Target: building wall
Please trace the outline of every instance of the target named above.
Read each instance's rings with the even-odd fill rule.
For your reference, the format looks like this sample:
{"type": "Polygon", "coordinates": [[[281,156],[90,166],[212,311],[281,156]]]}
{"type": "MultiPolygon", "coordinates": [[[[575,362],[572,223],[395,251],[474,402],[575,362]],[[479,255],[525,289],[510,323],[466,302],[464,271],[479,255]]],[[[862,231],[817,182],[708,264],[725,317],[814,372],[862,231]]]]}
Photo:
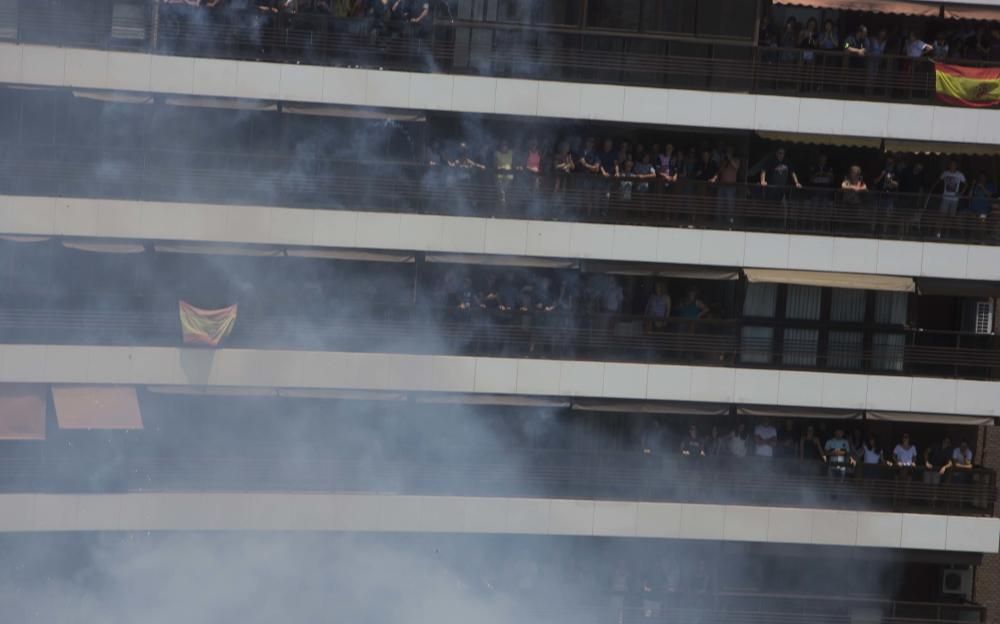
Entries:
{"type": "Polygon", "coordinates": [[[99,495],[16,494],[0,495],[0,532],[190,530],[276,531],[281,530],[394,532],[507,533],[733,541],[938,550],[954,552],[997,552],[1000,519],[817,509],[669,503],[646,503],[592,500],[379,495],[375,494],[199,493],[169,494],[135,493],[99,495]]]}
{"type": "Polygon", "coordinates": [[[1000,111],[916,105],[638,87],[341,68],[167,56],[0,43],[0,82],[19,84],[363,106],[621,122],[864,137],[991,144],[1000,143],[1000,111]]]}
{"type": "MultiPolygon", "coordinates": [[[[993,623],[1000,622],[1000,555],[993,554],[985,556],[982,563],[976,570],[974,592],[974,600],[988,609],[988,622],[993,623]]],[[[980,460],[984,466],[1000,471],[1000,431],[995,427],[982,427],[979,438],[982,442],[980,460]]],[[[998,503],[994,515],[1000,517],[1000,503],[998,503]]]]}
{"type": "Polygon", "coordinates": [[[978,280],[1000,280],[1000,247],[856,238],[526,220],[250,206],[51,197],[0,196],[0,234],[85,237],[137,240],[167,240],[414,251],[642,262],[754,268],[783,269],[978,280]]]}

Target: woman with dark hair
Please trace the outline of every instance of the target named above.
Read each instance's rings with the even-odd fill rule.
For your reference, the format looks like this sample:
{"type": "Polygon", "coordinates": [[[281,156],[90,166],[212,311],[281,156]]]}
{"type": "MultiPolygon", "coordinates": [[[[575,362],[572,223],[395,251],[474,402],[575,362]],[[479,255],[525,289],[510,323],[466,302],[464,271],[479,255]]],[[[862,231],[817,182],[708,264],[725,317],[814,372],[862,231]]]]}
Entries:
{"type": "Polygon", "coordinates": [[[875,438],[873,434],[869,433],[861,447],[862,453],[862,477],[866,479],[879,477],[881,473],[881,468],[885,463],[884,450],[875,438]]]}

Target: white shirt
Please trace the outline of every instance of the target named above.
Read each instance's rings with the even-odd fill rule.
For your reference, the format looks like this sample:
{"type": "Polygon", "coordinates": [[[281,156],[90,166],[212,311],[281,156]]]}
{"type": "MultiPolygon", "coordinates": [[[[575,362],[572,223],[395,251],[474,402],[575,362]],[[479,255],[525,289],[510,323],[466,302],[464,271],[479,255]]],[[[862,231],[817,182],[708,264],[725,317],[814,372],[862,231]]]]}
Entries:
{"type": "Polygon", "coordinates": [[[964,454],[960,447],[957,447],[953,450],[952,459],[956,464],[965,465],[971,464],[972,458],[972,450],[967,448],[964,454]]]}
{"type": "Polygon", "coordinates": [[[921,40],[918,40],[907,44],[907,55],[912,58],[918,58],[923,56],[927,44],[921,40]]]}
{"type": "Polygon", "coordinates": [[[959,171],[952,172],[950,171],[946,171],[941,174],[941,179],[944,183],[942,196],[952,198],[957,197],[960,187],[966,183],[966,179],[963,173],[959,171]]]}
{"type": "MultiPolygon", "coordinates": [[[[759,437],[765,441],[777,438],[777,432],[774,426],[768,425],[757,425],[754,430],[755,437],[759,437]]],[[[773,457],[773,447],[767,444],[756,444],[756,455],[758,456],[773,457]]]]}
{"type": "Polygon", "coordinates": [[[903,447],[900,443],[894,449],[893,454],[899,464],[905,466],[910,466],[914,465],[914,460],[917,454],[917,449],[915,445],[911,445],[908,449],[903,447]]]}
{"type": "Polygon", "coordinates": [[[870,449],[865,445],[863,448],[864,454],[864,458],[863,460],[865,464],[878,464],[881,460],[881,454],[870,449]]]}

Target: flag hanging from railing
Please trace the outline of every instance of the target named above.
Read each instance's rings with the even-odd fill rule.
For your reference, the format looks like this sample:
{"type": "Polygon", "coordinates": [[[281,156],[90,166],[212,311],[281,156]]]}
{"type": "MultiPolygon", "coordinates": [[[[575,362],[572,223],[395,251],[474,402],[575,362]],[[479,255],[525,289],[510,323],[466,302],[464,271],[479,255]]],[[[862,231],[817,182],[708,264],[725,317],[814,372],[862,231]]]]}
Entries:
{"type": "Polygon", "coordinates": [[[234,304],[225,308],[213,310],[204,310],[191,305],[181,299],[178,304],[184,344],[201,344],[215,347],[219,345],[220,341],[232,331],[237,315],[238,305],[234,304]]]}
{"type": "Polygon", "coordinates": [[[1000,106],[1000,67],[980,68],[966,67],[947,64],[935,64],[937,100],[950,104],[959,106],[983,108],[1000,106]]]}

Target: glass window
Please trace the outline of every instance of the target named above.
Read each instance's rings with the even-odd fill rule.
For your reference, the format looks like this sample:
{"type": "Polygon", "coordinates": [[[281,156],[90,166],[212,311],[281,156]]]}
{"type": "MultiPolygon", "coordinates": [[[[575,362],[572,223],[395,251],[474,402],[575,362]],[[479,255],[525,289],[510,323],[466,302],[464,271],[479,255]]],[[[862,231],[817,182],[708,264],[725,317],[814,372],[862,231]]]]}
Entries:
{"type": "Polygon", "coordinates": [[[783,364],[791,366],[815,367],[817,362],[817,354],[819,335],[819,331],[815,329],[806,329],[790,328],[784,330],[783,355],[783,364]]]}
{"type": "Polygon", "coordinates": [[[787,292],[785,316],[789,319],[818,320],[820,315],[822,291],[820,287],[811,286],[789,285],[787,292]]]}
{"type": "Polygon", "coordinates": [[[835,288],[831,292],[831,301],[830,318],[833,321],[844,322],[863,322],[865,317],[866,292],[864,290],[835,288]]]}
{"type": "Polygon", "coordinates": [[[775,315],[777,296],[777,285],[764,283],[749,283],[747,289],[744,302],[743,311],[744,316],[752,317],[773,318],[775,315]]]}
{"type": "Polygon", "coordinates": [[[774,332],[773,328],[767,327],[744,327],[742,330],[740,360],[746,363],[754,363],[765,364],[770,363],[772,359],[771,355],[773,348],[773,338],[774,332]]]}
{"type": "Polygon", "coordinates": [[[905,335],[896,333],[892,334],[886,333],[876,333],[873,337],[873,357],[872,366],[874,370],[899,372],[903,370],[903,361],[905,345],[905,335]]]}
{"type": "Polygon", "coordinates": [[[853,331],[831,330],[828,335],[827,362],[829,367],[838,369],[857,370],[862,368],[863,342],[863,331],[853,331]]]}
{"type": "Polygon", "coordinates": [[[880,292],[876,292],[875,307],[875,323],[883,325],[900,325],[905,324],[907,316],[908,294],[897,292],[880,292]]]}

